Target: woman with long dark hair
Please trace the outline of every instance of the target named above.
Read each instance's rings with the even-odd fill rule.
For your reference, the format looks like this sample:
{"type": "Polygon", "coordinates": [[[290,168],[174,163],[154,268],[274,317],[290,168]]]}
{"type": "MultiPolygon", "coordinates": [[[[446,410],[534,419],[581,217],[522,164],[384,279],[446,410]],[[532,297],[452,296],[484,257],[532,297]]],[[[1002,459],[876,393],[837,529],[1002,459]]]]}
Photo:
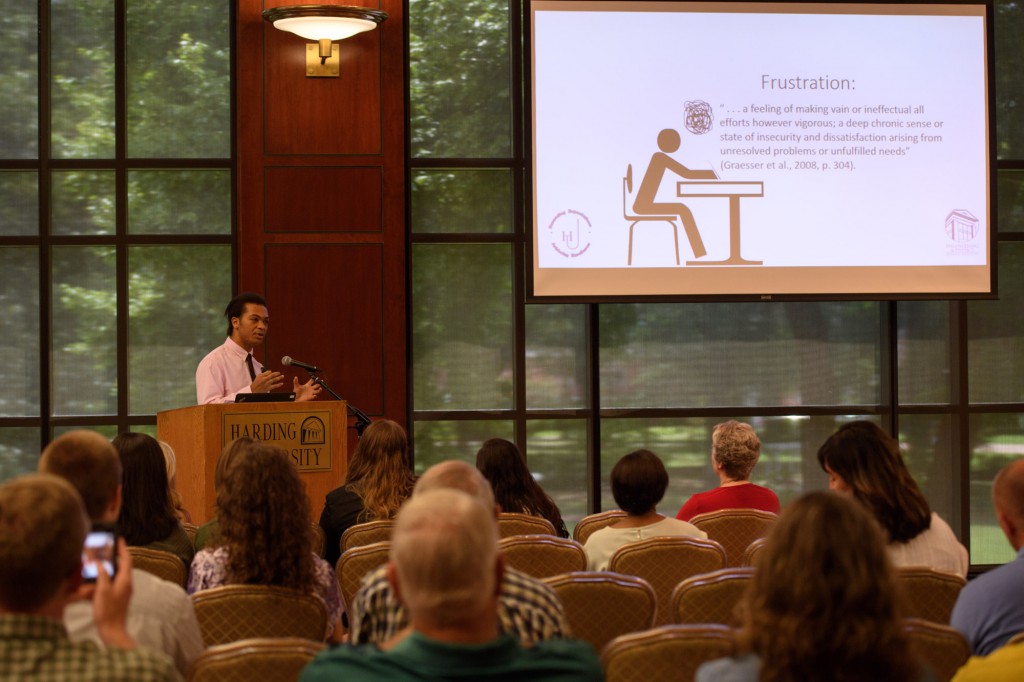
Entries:
{"type": "Polygon", "coordinates": [[[550,522],[559,536],[568,538],[569,535],[557,505],[536,481],[530,473],[524,456],[517,446],[509,441],[498,438],[493,438],[484,442],[476,456],[476,467],[490,483],[497,503],[504,512],[523,513],[544,518],[550,522]]]}
{"type": "Polygon", "coordinates": [[[895,566],[922,566],[966,576],[969,565],[968,554],[947,523],[931,510],[928,502],[907,468],[900,452],[899,443],[874,423],[863,420],[846,423],[824,442],[817,454],[820,465],[829,477],[829,488],[853,497],[871,513],[885,532],[889,555],[895,566]]]}
{"type": "Polygon", "coordinates": [[[171,497],[163,451],[155,439],[143,433],[127,432],[118,435],[112,442],[119,455],[122,467],[122,504],[118,521],[119,531],[128,545],[170,552],[180,558],[187,568],[195,555],[192,542],[178,520],[171,497]]]}
{"type": "Polygon", "coordinates": [[[358,523],[394,518],[402,504],[411,494],[415,479],[408,457],[408,444],[405,430],[395,421],[382,419],[373,422],[365,429],[349,461],[345,482],[342,486],[328,493],[319,523],[325,534],[325,558],[331,565],[335,565],[340,555],[340,540],[345,530],[358,523]]]}
{"type": "Polygon", "coordinates": [[[893,568],[885,551],[883,538],[877,525],[860,505],[832,492],[820,491],[807,494],[787,506],[770,532],[741,609],[743,625],[737,636],[738,656],[708,662],[697,671],[696,682],[903,682],[932,679],[912,653],[900,621],[900,601],[893,568]]]}
{"type": "Polygon", "coordinates": [[[337,580],[333,568],[313,552],[308,516],[309,502],[304,485],[295,467],[283,449],[255,442],[232,465],[217,494],[219,534],[210,546],[198,552],[192,564],[188,584],[189,594],[226,584],[274,585],[316,594],[324,603],[328,612],[328,637],[334,633],[342,612],[337,580]]]}

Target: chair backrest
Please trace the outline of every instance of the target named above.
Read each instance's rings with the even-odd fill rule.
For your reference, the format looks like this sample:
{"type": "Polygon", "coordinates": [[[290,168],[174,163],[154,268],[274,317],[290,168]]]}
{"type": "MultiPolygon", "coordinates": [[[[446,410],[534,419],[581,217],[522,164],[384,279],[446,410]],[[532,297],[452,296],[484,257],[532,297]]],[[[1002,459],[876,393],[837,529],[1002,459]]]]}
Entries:
{"type": "Polygon", "coordinates": [[[747,567],[731,567],[705,574],[693,576],[679,583],[674,590],[671,599],[673,621],[682,624],[720,624],[735,627],[740,625],[736,608],[746,592],[754,574],[754,569],[747,567]]]}
{"type": "Polygon", "coordinates": [[[732,631],[723,625],[667,625],[641,632],[624,635],[612,640],[603,651],[601,658],[607,682],[651,682],[657,680],[671,680],[686,682],[693,681],[697,670],[704,662],[730,655],[735,651],[732,631]]]}
{"type": "Polygon", "coordinates": [[[587,570],[587,557],[582,545],[573,540],[549,535],[517,535],[501,539],[499,544],[508,566],[537,578],[542,578],[560,574],[587,570]]]}
{"type": "Polygon", "coordinates": [[[905,616],[918,618],[946,625],[950,623],[951,614],[961,589],[966,583],[965,579],[959,575],[944,572],[925,567],[898,567],[897,577],[904,596],[905,616]]]}
{"type": "Polygon", "coordinates": [[[145,571],[163,579],[185,587],[187,579],[187,571],[181,559],[176,555],[169,552],[141,547],[131,547],[127,548],[131,554],[133,567],[145,571]]]}
{"type": "Polygon", "coordinates": [[[758,538],[750,543],[744,553],[742,559],[742,566],[751,567],[756,567],[757,562],[763,551],[766,543],[766,538],[758,538]]]}
{"type": "Polygon", "coordinates": [[[392,519],[372,521],[351,526],[345,530],[340,540],[340,552],[356,547],[384,541],[390,541],[394,523],[392,519]]]}
{"type": "Polygon", "coordinates": [[[555,536],[556,532],[551,522],[542,517],[521,513],[503,512],[498,515],[499,536],[503,538],[519,535],[548,535],[555,536]]]}
{"type": "Polygon", "coordinates": [[[350,606],[361,585],[362,578],[367,574],[387,562],[391,544],[389,540],[354,547],[342,553],[336,565],[336,572],[338,580],[340,593],[347,610],[350,606]]]}
{"type": "Polygon", "coordinates": [[[1024,643],[1024,632],[1020,632],[1011,637],[1006,643],[1006,645],[1017,644],[1024,643]]]}
{"type": "Polygon", "coordinates": [[[623,200],[623,217],[628,220],[630,220],[630,207],[627,200],[632,193],[632,167],[630,163],[627,167],[626,174],[623,178],[622,194],[623,200]]]}
{"type": "Polygon", "coordinates": [[[186,678],[188,682],[251,682],[255,680],[297,680],[305,666],[326,646],[323,642],[297,638],[287,637],[283,638],[250,638],[208,648],[191,663],[186,678]]]}
{"type": "Polygon", "coordinates": [[[643,578],[608,572],[591,572],[581,571],[545,578],[544,582],[555,590],[563,606],[573,637],[589,642],[599,654],[606,644],[620,635],[652,628],[658,602],[653,589],[643,578]]]}
{"type": "Polygon", "coordinates": [[[311,526],[311,550],[321,558],[324,558],[325,542],[325,533],[319,524],[313,523],[311,526]]]}
{"type": "Polygon", "coordinates": [[[625,511],[616,509],[589,515],[581,519],[576,525],[573,532],[573,539],[581,544],[585,544],[590,535],[597,530],[608,526],[627,515],[625,511]]]}
{"type": "Polygon", "coordinates": [[[327,610],[321,599],[314,594],[277,586],[259,585],[228,585],[193,593],[192,600],[204,642],[207,647],[255,637],[298,637],[318,641],[325,639],[327,628],[327,610]]]}
{"type": "Polygon", "coordinates": [[[673,620],[671,601],[672,592],[679,583],[692,576],[725,568],[725,552],[721,545],[713,540],[676,536],[650,538],[625,544],[614,552],[608,564],[608,570],[644,578],[654,589],[658,599],[658,607],[655,625],[669,624],[673,620]]]}
{"type": "Polygon", "coordinates": [[[744,554],[749,545],[755,540],[766,536],[771,527],[777,519],[777,514],[753,509],[724,509],[695,516],[689,522],[707,533],[709,538],[719,542],[726,551],[727,566],[741,566],[744,554]]]}
{"type": "Polygon", "coordinates": [[[971,654],[970,647],[965,638],[956,630],[948,626],[915,618],[906,618],[903,623],[904,630],[909,636],[912,649],[931,667],[937,682],[947,682],[952,679],[958,669],[966,663],[971,654]]]}
{"type": "Polygon", "coordinates": [[[198,530],[198,526],[196,524],[188,522],[182,522],[181,524],[194,548],[196,535],[198,530]]]}

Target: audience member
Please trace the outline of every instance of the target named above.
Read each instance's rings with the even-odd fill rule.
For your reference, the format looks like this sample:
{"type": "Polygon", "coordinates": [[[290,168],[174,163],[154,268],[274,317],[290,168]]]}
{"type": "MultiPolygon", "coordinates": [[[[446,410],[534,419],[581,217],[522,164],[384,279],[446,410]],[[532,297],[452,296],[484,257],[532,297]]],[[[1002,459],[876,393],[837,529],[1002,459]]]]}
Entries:
{"type": "Polygon", "coordinates": [[[218,546],[201,549],[193,561],[188,583],[188,593],[230,584],[276,585],[315,594],[324,602],[328,613],[328,637],[334,637],[342,612],[337,579],[331,566],[313,552],[309,520],[309,503],[304,484],[291,460],[282,449],[265,444],[254,444],[243,457],[236,459],[217,494],[220,529],[218,546]]]}
{"type": "MultiPolygon", "coordinates": [[[[241,458],[261,442],[248,437],[240,437],[227,444],[220,453],[214,471],[214,488],[215,494],[220,491],[231,467],[235,461],[241,458]]],[[[212,519],[198,528],[194,542],[194,546],[197,552],[212,543],[219,543],[219,518],[215,515],[212,519]]]]}
{"type": "MultiPolygon", "coordinates": [[[[562,605],[553,589],[541,581],[506,566],[500,584],[497,609],[500,631],[515,636],[525,647],[540,641],[569,637],[569,627],[562,605]]],[[[409,613],[396,596],[389,582],[386,567],[382,566],[365,577],[350,609],[350,641],[357,644],[366,643],[383,644],[408,629],[409,613]]],[[[496,528],[498,508],[489,484],[479,471],[465,462],[451,460],[432,465],[418,480],[413,491],[413,497],[435,490],[457,490],[470,495],[486,508],[493,510],[491,522],[496,528]]]]}
{"type": "Polygon", "coordinates": [[[659,536],[682,536],[707,538],[707,534],[688,522],[666,517],[657,512],[656,506],[662,499],[668,487],[668,474],[661,460],[652,451],[641,449],[625,455],[613,468],[610,477],[613,496],[619,508],[627,512],[627,516],[607,527],[598,530],[591,534],[584,546],[588,559],[588,570],[606,571],[610,558],[618,548],[628,543],[659,536]]]}
{"type": "MultiPolygon", "coordinates": [[[[1003,645],[1013,636],[1024,631],[1024,517],[1024,460],[1017,460],[1003,468],[995,478],[992,491],[993,504],[999,524],[1010,544],[1017,553],[1015,560],[984,573],[968,583],[960,593],[952,614],[951,625],[965,636],[976,655],[988,655],[1003,645]]],[[[1024,665],[1019,669],[1024,678],[1024,665]]]]}
{"type": "Polygon", "coordinates": [[[888,554],[896,566],[922,566],[966,576],[968,568],[968,553],[945,521],[932,512],[926,499],[905,465],[897,442],[873,422],[855,421],[843,425],[823,443],[817,454],[820,465],[828,475],[830,489],[852,496],[871,512],[886,533],[888,554]]]}
{"type": "Polygon", "coordinates": [[[848,682],[900,682],[931,679],[913,654],[901,626],[896,578],[877,525],[860,505],[833,492],[810,492],[787,506],[769,534],[755,574],[741,607],[743,625],[737,636],[738,655],[706,663],[697,671],[696,682],[848,682]]]}
{"type": "Polygon", "coordinates": [[[720,483],[719,487],[692,495],[676,515],[679,520],[688,521],[698,514],[720,510],[736,508],[755,509],[778,514],[780,507],[778,497],[770,489],[751,483],[750,478],[753,469],[759,460],[761,443],[753,429],[749,424],[731,420],[715,426],[712,435],[711,463],[720,483]]]}
{"type": "Polygon", "coordinates": [[[568,538],[569,535],[557,505],[536,481],[529,471],[525,457],[516,445],[504,439],[495,438],[485,441],[476,456],[476,466],[490,483],[496,500],[502,511],[522,513],[547,519],[552,525],[559,536],[568,538]]]}
{"type": "Polygon", "coordinates": [[[161,653],[137,646],[124,625],[132,590],[131,558],[123,542],[118,547],[119,570],[112,581],[101,564],[97,566],[98,579],[93,589],[82,588],[82,547],[90,523],[79,495],[69,483],[57,476],[43,474],[20,477],[0,486],[0,679],[30,681],[74,680],[78,682],[137,682],[181,680],[171,662],[161,653]],[[97,631],[106,649],[92,641],[70,642],[61,618],[65,607],[74,597],[90,595],[97,631]]]}
{"type": "MultiPolygon", "coordinates": [[[[138,643],[164,652],[172,658],[177,668],[184,674],[190,663],[205,649],[192,603],[182,587],[138,569],[133,569],[131,578],[133,587],[127,613],[126,630],[138,643]]],[[[86,511],[93,523],[114,523],[118,519],[121,503],[121,464],[114,446],[99,434],[89,431],[72,431],[51,442],[43,452],[39,465],[39,472],[58,476],[69,482],[82,497],[86,511]]],[[[64,612],[64,624],[72,641],[101,641],[91,603],[80,600],[69,603],[64,612]]]]}
{"type": "Polygon", "coordinates": [[[573,640],[544,641],[525,648],[513,635],[500,633],[497,610],[504,563],[498,544],[498,532],[492,510],[464,492],[453,490],[435,490],[416,495],[401,508],[394,527],[388,574],[394,590],[409,613],[412,632],[386,650],[372,645],[339,647],[320,654],[304,671],[301,679],[306,682],[325,680],[472,680],[601,681],[604,675],[591,645],[573,640]]]}
{"type": "Polygon", "coordinates": [[[1019,682],[1024,674],[1024,643],[1001,646],[988,656],[972,656],[964,666],[954,676],[950,682],[1019,682]]]}
{"type": "Polygon", "coordinates": [[[354,525],[376,520],[393,519],[405,499],[409,497],[415,481],[408,455],[407,433],[398,423],[384,418],[373,422],[365,429],[349,461],[344,485],[328,493],[319,523],[325,534],[325,558],[330,565],[335,565],[340,555],[340,540],[346,529],[354,525]]]}
{"type": "Polygon", "coordinates": [[[181,494],[176,488],[176,454],[170,444],[163,441],[158,441],[165,459],[166,470],[169,488],[169,495],[176,518],[183,524],[192,522],[190,513],[184,506],[181,494]]]}
{"type": "Polygon", "coordinates": [[[187,569],[194,555],[193,543],[176,517],[170,497],[163,452],[156,440],[150,436],[142,433],[127,432],[118,435],[112,442],[119,455],[123,473],[122,506],[118,521],[119,531],[129,546],[143,547],[171,553],[179,557],[187,569]]]}

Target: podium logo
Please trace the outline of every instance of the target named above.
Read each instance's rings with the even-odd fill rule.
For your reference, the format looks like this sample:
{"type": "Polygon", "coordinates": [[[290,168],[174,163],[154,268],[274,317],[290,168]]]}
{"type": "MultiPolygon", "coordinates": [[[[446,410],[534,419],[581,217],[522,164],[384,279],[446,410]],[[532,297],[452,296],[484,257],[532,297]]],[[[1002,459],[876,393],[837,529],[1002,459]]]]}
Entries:
{"type": "Polygon", "coordinates": [[[326,429],[323,422],[320,418],[313,416],[309,416],[303,421],[300,427],[300,443],[303,445],[322,445],[326,443],[326,429]]]}

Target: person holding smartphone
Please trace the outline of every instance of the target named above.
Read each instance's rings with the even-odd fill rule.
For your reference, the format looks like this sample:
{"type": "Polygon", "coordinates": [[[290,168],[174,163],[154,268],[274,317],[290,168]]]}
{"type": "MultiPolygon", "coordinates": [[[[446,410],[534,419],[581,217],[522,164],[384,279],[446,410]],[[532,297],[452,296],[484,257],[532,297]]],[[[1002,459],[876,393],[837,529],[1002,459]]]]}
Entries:
{"type": "MultiPolygon", "coordinates": [[[[122,508],[122,469],[118,454],[111,442],[99,434],[88,430],[76,430],[65,434],[50,443],[43,452],[38,471],[56,475],[69,482],[83,499],[86,510],[97,533],[78,548],[86,557],[109,551],[115,546],[111,532],[122,508]]],[[[205,649],[192,602],[182,587],[141,570],[119,565],[115,568],[118,574],[128,569],[131,573],[133,590],[128,609],[127,632],[140,644],[163,652],[171,658],[182,675],[186,674],[189,664],[205,649]]],[[[94,612],[88,601],[74,601],[64,610],[64,624],[72,641],[102,642],[94,612]]],[[[96,565],[84,558],[85,580],[99,575],[96,565]]]]}
{"type": "Polygon", "coordinates": [[[122,569],[111,579],[101,562],[96,565],[97,579],[94,585],[83,586],[81,557],[89,522],[80,496],[68,482],[54,475],[36,474],[16,478],[0,486],[0,679],[37,680],[72,679],[79,681],[132,682],[166,682],[182,680],[172,663],[161,653],[137,646],[125,626],[132,589],[131,558],[123,541],[118,543],[118,560],[122,569]],[[93,642],[71,642],[61,619],[65,607],[74,599],[90,599],[102,647],[93,642]]]}

